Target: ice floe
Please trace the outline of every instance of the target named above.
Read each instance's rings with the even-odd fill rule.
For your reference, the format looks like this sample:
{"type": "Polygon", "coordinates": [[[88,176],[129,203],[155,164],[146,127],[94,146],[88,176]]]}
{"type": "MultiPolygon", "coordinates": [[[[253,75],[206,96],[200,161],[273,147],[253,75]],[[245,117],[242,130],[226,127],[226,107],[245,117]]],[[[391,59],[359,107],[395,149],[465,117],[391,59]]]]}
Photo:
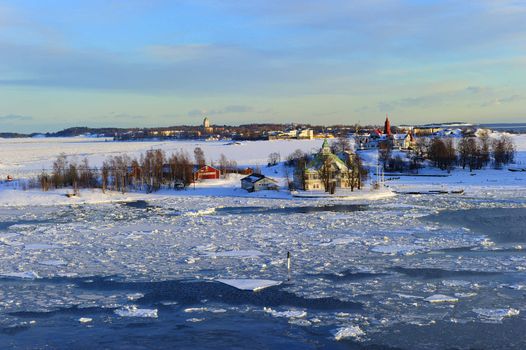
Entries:
{"type": "Polygon", "coordinates": [[[460,280],[443,280],[442,283],[444,286],[449,287],[467,287],[471,285],[472,284],[468,281],[460,280]]]}
{"type": "Polygon", "coordinates": [[[130,317],[151,318],[157,318],[158,316],[158,310],[156,309],[145,309],[139,308],[134,305],[130,305],[132,306],[123,306],[122,308],[114,310],[115,314],[116,314],[122,317],[130,317]]]}
{"type": "Polygon", "coordinates": [[[458,298],[445,295],[441,294],[436,294],[423,299],[426,301],[432,303],[451,303],[458,302],[459,299],[458,298]]]}
{"type": "Polygon", "coordinates": [[[248,290],[257,291],[266,288],[279,285],[283,282],[280,281],[261,279],[217,279],[217,281],[223,283],[241,290],[248,290]]]}
{"type": "Polygon", "coordinates": [[[307,312],[303,310],[295,310],[277,311],[270,308],[265,307],[263,311],[270,314],[274,317],[296,318],[303,318],[307,316],[307,312]]]}
{"type": "Polygon", "coordinates": [[[429,250],[426,247],[417,245],[378,245],[371,248],[371,252],[394,255],[411,255],[417,252],[422,251],[429,250]]]}
{"type": "Polygon", "coordinates": [[[40,261],[39,264],[49,266],[60,266],[67,265],[67,262],[66,262],[62,260],[42,260],[44,261],[40,261]]]}
{"type": "Polygon", "coordinates": [[[144,294],[142,293],[134,293],[130,294],[127,294],[126,296],[128,300],[133,301],[140,299],[140,298],[144,297],[144,294]]]}
{"type": "Polygon", "coordinates": [[[26,271],[24,272],[13,272],[1,273],[0,275],[5,277],[9,277],[25,279],[37,279],[41,277],[35,272],[33,271],[26,271]]]}
{"type": "Polygon", "coordinates": [[[231,251],[223,251],[219,252],[207,253],[206,255],[210,257],[223,257],[244,258],[255,258],[266,255],[266,254],[260,251],[256,250],[233,250],[231,251]]]}
{"type": "Polygon", "coordinates": [[[520,314],[520,310],[512,308],[504,309],[492,309],[480,308],[476,308],[472,310],[474,312],[483,318],[486,319],[493,321],[502,321],[504,318],[516,316],[520,314]]]}
{"type": "Polygon", "coordinates": [[[351,338],[356,339],[361,337],[365,335],[365,333],[359,326],[353,325],[351,326],[343,327],[336,330],[334,337],[335,340],[338,341],[351,338]]]}
{"type": "Polygon", "coordinates": [[[28,244],[25,244],[24,247],[25,250],[41,250],[52,249],[56,249],[60,248],[60,246],[43,243],[32,243],[28,244]]]}

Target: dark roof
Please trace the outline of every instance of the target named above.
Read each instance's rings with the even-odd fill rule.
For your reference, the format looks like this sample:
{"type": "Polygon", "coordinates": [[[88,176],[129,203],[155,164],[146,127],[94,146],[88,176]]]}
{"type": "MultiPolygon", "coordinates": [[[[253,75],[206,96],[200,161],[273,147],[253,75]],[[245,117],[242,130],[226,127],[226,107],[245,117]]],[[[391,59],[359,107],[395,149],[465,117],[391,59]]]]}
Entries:
{"type": "Polygon", "coordinates": [[[261,174],[254,173],[252,174],[247,176],[241,179],[241,181],[248,181],[252,183],[254,183],[266,178],[274,182],[276,182],[274,179],[267,177],[261,174]]]}

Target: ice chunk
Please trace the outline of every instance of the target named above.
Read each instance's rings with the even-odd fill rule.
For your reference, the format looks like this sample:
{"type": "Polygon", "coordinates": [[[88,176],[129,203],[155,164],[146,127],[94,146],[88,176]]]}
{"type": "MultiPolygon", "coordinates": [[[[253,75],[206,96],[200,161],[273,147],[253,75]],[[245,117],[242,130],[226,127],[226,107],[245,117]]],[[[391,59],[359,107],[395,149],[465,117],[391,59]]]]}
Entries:
{"type": "Polygon", "coordinates": [[[515,284],[507,285],[503,285],[511,289],[520,290],[526,290],[526,284],[516,283],[515,284]]]}
{"type": "Polygon", "coordinates": [[[411,245],[395,244],[393,245],[380,245],[372,247],[371,250],[373,252],[385,254],[396,255],[411,255],[418,251],[428,250],[425,247],[417,245],[411,245]]]}
{"type": "Polygon", "coordinates": [[[198,308],[187,308],[183,311],[186,313],[200,312],[204,312],[219,313],[224,313],[228,311],[226,309],[218,308],[212,308],[200,307],[198,308]]]}
{"type": "Polygon", "coordinates": [[[268,313],[275,317],[297,318],[303,318],[307,316],[307,312],[303,310],[289,310],[280,312],[272,309],[270,308],[266,308],[265,306],[264,311],[264,312],[268,313]]]}
{"type": "Polygon", "coordinates": [[[93,321],[93,319],[92,318],[82,317],[80,319],[79,317],[79,322],[82,323],[89,323],[93,321]]]}
{"type": "Polygon", "coordinates": [[[65,261],[61,260],[45,260],[38,262],[42,265],[51,266],[58,266],[67,265],[67,263],[65,261]]]}
{"type": "Polygon", "coordinates": [[[458,302],[458,298],[453,297],[441,294],[437,294],[433,295],[424,299],[426,301],[432,303],[445,303],[458,302]]]}
{"type": "Polygon", "coordinates": [[[297,326],[302,326],[306,327],[307,326],[311,326],[312,324],[309,320],[293,318],[292,318],[287,322],[290,324],[299,325],[297,326]]]}
{"type": "Polygon", "coordinates": [[[449,287],[465,287],[470,286],[471,283],[469,281],[461,280],[443,280],[442,283],[444,286],[449,287]]]}
{"type": "Polygon", "coordinates": [[[131,294],[127,294],[127,299],[131,301],[134,301],[139,299],[145,296],[144,295],[143,293],[133,293],[131,294]]]}
{"type": "Polygon", "coordinates": [[[19,235],[13,232],[8,232],[6,233],[0,233],[0,241],[3,241],[7,239],[13,238],[19,235]]]}
{"type": "Polygon", "coordinates": [[[217,281],[231,286],[243,290],[248,290],[257,291],[266,288],[279,285],[283,282],[279,281],[262,279],[218,279],[217,281]]]}
{"type": "Polygon", "coordinates": [[[14,272],[2,273],[1,275],[6,277],[10,277],[26,279],[36,279],[41,277],[35,272],[33,271],[27,271],[25,272],[14,272]]]}
{"type": "Polygon", "coordinates": [[[158,317],[158,313],[157,309],[145,309],[137,308],[137,306],[133,305],[129,306],[125,306],[121,308],[114,311],[115,313],[116,314],[122,317],[135,317],[152,318],[156,318],[158,317]]]}
{"type": "Polygon", "coordinates": [[[27,250],[36,250],[55,249],[60,248],[60,247],[56,245],[52,245],[44,243],[31,243],[29,244],[25,244],[24,249],[27,250]]]}
{"type": "Polygon", "coordinates": [[[210,208],[209,208],[196,211],[190,211],[184,214],[186,216],[202,216],[211,215],[215,213],[216,212],[216,208],[214,207],[210,208]]]}
{"type": "Polygon", "coordinates": [[[519,315],[520,311],[516,309],[512,308],[506,309],[493,309],[477,308],[472,311],[484,318],[486,318],[495,321],[500,321],[504,318],[506,317],[510,317],[519,315]]]}
{"type": "Polygon", "coordinates": [[[183,311],[186,313],[199,312],[203,312],[208,311],[208,309],[204,307],[199,307],[201,308],[187,308],[183,311]]]}
{"type": "Polygon", "coordinates": [[[212,257],[226,257],[245,258],[253,258],[265,255],[267,254],[257,250],[234,250],[232,251],[225,251],[221,252],[207,253],[207,256],[212,257]]]}
{"type": "Polygon", "coordinates": [[[336,332],[334,337],[336,341],[339,341],[344,339],[353,338],[360,338],[360,337],[365,335],[365,332],[358,326],[353,325],[351,326],[339,328],[336,332]]]}

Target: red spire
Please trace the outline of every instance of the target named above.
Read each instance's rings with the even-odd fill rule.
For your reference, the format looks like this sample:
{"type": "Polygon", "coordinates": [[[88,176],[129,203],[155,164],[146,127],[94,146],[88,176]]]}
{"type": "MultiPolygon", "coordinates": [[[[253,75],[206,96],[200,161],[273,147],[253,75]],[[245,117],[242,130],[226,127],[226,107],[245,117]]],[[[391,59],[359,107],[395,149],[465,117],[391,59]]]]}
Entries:
{"type": "Polygon", "coordinates": [[[391,136],[391,128],[389,119],[387,114],[386,113],[386,118],[384,126],[384,134],[391,136]]]}

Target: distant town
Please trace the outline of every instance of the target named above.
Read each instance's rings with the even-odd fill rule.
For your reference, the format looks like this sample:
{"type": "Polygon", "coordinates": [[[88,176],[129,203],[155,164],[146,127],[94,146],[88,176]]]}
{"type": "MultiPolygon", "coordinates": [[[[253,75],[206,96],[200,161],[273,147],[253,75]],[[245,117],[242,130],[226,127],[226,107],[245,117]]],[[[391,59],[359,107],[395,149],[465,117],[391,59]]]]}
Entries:
{"type": "MultiPolygon", "coordinates": [[[[361,135],[363,141],[370,135],[378,135],[378,131],[385,126],[379,124],[375,125],[347,124],[325,126],[321,125],[290,123],[285,124],[271,123],[257,123],[237,125],[216,125],[205,115],[201,125],[185,125],[166,127],[138,128],[123,128],[105,127],[101,128],[81,127],[73,127],[54,132],[41,133],[37,132],[31,133],[0,132],[0,138],[47,137],[74,137],[79,136],[112,138],[116,141],[165,140],[203,140],[207,141],[230,140],[246,141],[251,140],[300,139],[333,138],[361,135]]],[[[415,125],[389,125],[392,134],[405,134],[410,133],[415,136],[444,136],[450,133],[461,131],[465,135],[472,135],[480,128],[485,128],[512,133],[526,133],[526,124],[473,124],[461,122],[452,122],[448,123],[439,123],[415,125]]]]}

